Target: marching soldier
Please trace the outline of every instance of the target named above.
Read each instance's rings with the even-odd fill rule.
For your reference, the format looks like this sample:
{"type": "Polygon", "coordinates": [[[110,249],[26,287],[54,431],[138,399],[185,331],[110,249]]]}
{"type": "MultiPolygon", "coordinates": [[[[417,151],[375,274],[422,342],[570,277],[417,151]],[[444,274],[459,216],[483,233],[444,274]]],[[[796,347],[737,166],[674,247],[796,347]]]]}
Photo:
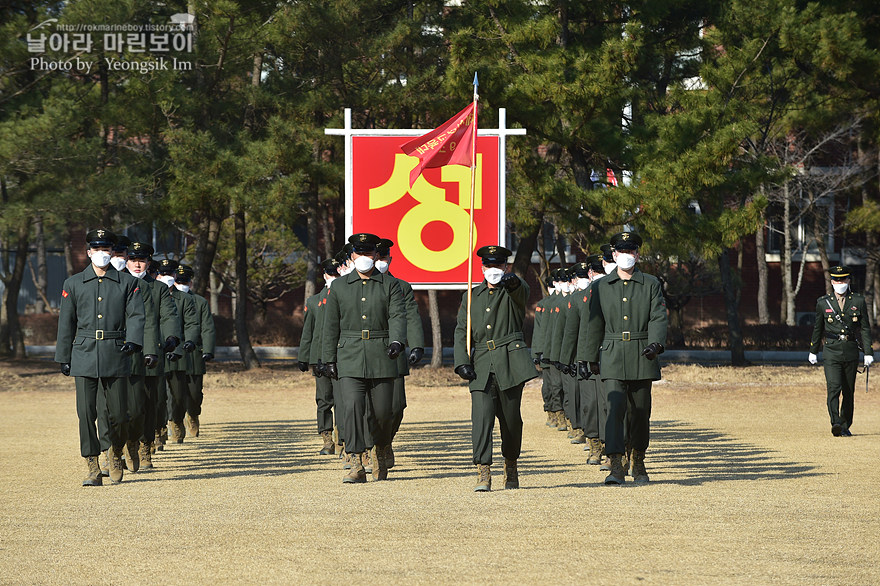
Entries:
{"type": "Polygon", "coordinates": [[[473,288],[470,312],[473,353],[467,346],[467,291],[463,294],[455,331],[455,371],[462,379],[469,381],[472,409],[473,462],[478,467],[479,475],[475,492],[491,491],[492,435],[495,419],[498,418],[501,434],[501,449],[504,460],[504,482],[507,489],[519,488],[517,461],[521,450],[523,426],[520,409],[524,383],[537,375],[521,330],[530,288],[515,274],[507,272],[510,250],[500,246],[485,246],[476,251],[482,260],[482,269],[485,280],[473,288]]]}
{"type": "Polygon", "coordinates": [[[558,373],[562,410],[559,414],[559,422],[558,431],[569,431],[568,438],[575,438],[576,432],[571,420],[573,416],[573,400],[576,389],[576,382],[571,373],[567,356],[563,357],[563,349],[562,344],[565,326],[568,316],[571,312],[572,284],[573,273],[568,269],[561,268],[557,270],[559,281],[558,287],[561,292],[561,297],[556,304],[552,330],[548,332],[549,337],[548,344],[550,357],[558,373]]]}
{"type": "Polygon", "coordinates": [[[549,396],[549,405],[555,424],[555,428],[560,431],[566,431],[568,427],[563,408],[564,402],[563,376],[557,364],[557,358],[558,345],[554,343],[554,335],[557,325],[561,320],[560,314],[562,305],[567,302],[563,292],[567,287],[565,279],[566,268],[557,268],[552,273],[554,281],[554,293],[545,308],[546,314],[542,322],[543,333],[541,338],[542,352],[541,364],[546,366],[548,378],[549,396]]]}
{"type": "Polygon", "coordinates": [[[372,473],[374,481],[387,479],[386,446],[390,443],[393,426],[394,379],[398,376],[397,359],[404,350],[402,340],[406,339],[406,312],[399,282],[375,269],[376,248],[381,239],[373,234],[361,233],[350,236],[354,270],[335,281],[327,296],[324,319],[324,336],[322,342],[322,355],[327,375],[337,380],[343,407],[343,428],[345,449],[351,456],[351,468],[342,481],[348,483],[361,483],[367,481],[362,459],[371,436],[374,443],[372,458],[372,473]],[[367,403],[372,406],[372,415],[369,419],[370,428],[365,427],[367,403]]]}
{"type": "MultiPolygon", "coordinates": [[[[392,432],[392,440],[396,435],[402,422],[404,411],[407,405],[405,391],[405,376],[409,375],[409,366],[418,364],[424,356],[424,333],[421,319],[412,286],[404,280],[397,278],[402,291],[406,313],[407,333],[407,339],[403,342],[411,348],[408,357],[404,354],[397,358],[399,374],[394,383],[394,401],[393,405],[394,421],[392,432]]],[[[395,244],[389,239],[381,239],[377,249],[376,269],[390,277],[394,278],[390,271],[390,266],[392,259],[390,249],[395,244]]],[[[385,456],[388,468],[394,468],[394,454],[391,441],[387,444],[385,456]]]]}
{"type": "Polygon", "coordinates": [[[131,372],[144,375],[144,413],[143,432],[139,442],[138,457],[141,468],[148,469],[153,468],[151,457],[153,444],[157,428],[157,403],[160,390],[164,393],[164,387],[160,383],[163,379],[163,370],[166,354],[174,351],[181,339],[180,320],[177,309],[167,286],[153,278],[148,272],[148,268],[152,261],[153,248],[148,243],[134,242],[129,246],[127,264],[128,272],[134,277],[142,280],[142,290],[149,292],[150,303],[145,296],[145,308],[150,306],[151,310],[146,312],[146,319],[155,323],[158,330],[158,336],[153,347],[145,344],[144,354],[155,354],[156,360],[144,360],[144,364],[134,363],[131,372]]]}
{"type": "Polygon", "coordinates": [[[86,460],[88,471],[82,486],[98,486],[102,484],[98,458],[101,448],[95,422],[104,410],[109,412],[110,464],[110,479],[114,484],[122,481],[122,451],[126,438],[124,434],[127,417],[127,378],[131,371],[131,356],[143,347],[144,305],[137,280],[114,269],[110,263],[112,245],[116,242],[116,235],[106,230],[91,230],[87,235],[90,265],[80,273],[65,280],[62,289],[55,361],[61,364],[62,375],[75,377],[81,453],[86,460]]]}
{"type": "Polygon", "coordinates": [[[541,369],[543,409],[547,414],[546,426],[551,427],[557,427],[557,419],[551,407],[551,398],[548,366],[542,362],[544,347],[544,340],[546,331],[547,307],[554,293],[554,286],[552,276],[548,276],[545,281],[548,294],[537,302],[535,310],[532,343],[532,353],[534,365],[541,369]]]}
{"type": "Polygon", "coordinates": [[[582,319],[588,319],[586,290],[590,283],[589,275],[592,265],[586,261],[574,264],[572,268],[575,279],[564,326],[560,355],[560,361],[567,366],[570,377],[574,379],[574,386],[569,404],[569,416],[577,432],[572,439],[572,443],[585,443],[598,437],[597,421],[585,421],[584,412],[590,402],[595,400],[595,386],[588,380],[583,380],[578,377],[578,371],[576,363],[576,354],[580,345],[579,334],[579,327],[582,319]]]}
{"type": "Polygon", "coordinates": [[[315,295],[309,297],[305,302],[303,328],[299,347],[298,364],[299,371],[306,372],[311,367],[315,379],[316,387],[317,423],[318,433],[324,441],[319,455],[335,455],[335,443],[333,438],[334,420],[334,407],[335,405],[337,423],[341,420],[335,398],[334,381],[324,375],[324,367],[321,357],[321,343],[323,331],[323,309],[332,283],[338,276],[338,270],[341,265],[335,258],[324,260],[321,265],[325,287],[315,295]]]}
{"type": "Polygon", "coordinates": [[[850,290],[851,271],[846,266],[836,266],[829,269],[834,294],[821,296],[817,302],[815,322],[808,359],[811,364],[816,364],[820,343],[824,342],[823,361],[827,392],[827,407],[831,422],[831,431],[834,436],[851,437],[850,428],[853,420],[855,380],[860,350],[864,353],[864,366],[869,367],[873,361],[872,341],[867,309],[864,296],[850,290]]]}
{"type": "Polygon", "coordinates": [[[623,232],[613,236],[610,241],[617,270],[599,281],[592,289],[588,302],[590,310],[585,356],[592,374],[601,375],[608,402],[608,417],[606,423],[606,451],[611,460],[611,470],[604,484],[623,484],[626,476],[622,461],[625,452],[624,429],[628,402],[632,412],[631,436],[633,476],[636,483],[643,484],[649,480],[644,463],[645,453],[649,443],[652,380],[660,380],[660,366],[656,356],[663,352],[667,328],[667,314],[659,280],[636,269],[642,239],[637,233],[623,232]],[[601,372],[599,361],[600,345],[602,350],[601,372]]]}
{"type": "Polygon", "coordinates": [[[216,333],[214,321],[208,300],[202,296],[195,293],[191,290],[192,280],[194,273],[193,269],[187,265],[179,264],[175,274],[175,288],[192,298],[198,325],[199,335],[193,340],[195,347],[187,361],[187,376],[186,423],[191,435],[195,437],[199,437],[200,427],[199,418],[203,401],[203,392],[204,376],[206,372],[206,363],[214,359],[216,333]]]}

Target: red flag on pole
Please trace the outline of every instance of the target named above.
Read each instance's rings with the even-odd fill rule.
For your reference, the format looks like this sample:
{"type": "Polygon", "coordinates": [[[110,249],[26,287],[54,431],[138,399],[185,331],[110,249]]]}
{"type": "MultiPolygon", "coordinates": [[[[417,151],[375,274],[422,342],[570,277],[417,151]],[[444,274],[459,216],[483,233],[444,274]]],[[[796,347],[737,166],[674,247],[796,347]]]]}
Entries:
{"type": "Polygon", "coordinates": [[[425,168],[435,168],[447,165],[463,165],[469,167],[473,165],[471,143],[475,134],[472,130],[472,126],[475,122],[474,110],[477,102],[473,102],[449,120],[442,125],[428,133],[401,145],[403,152],[410,156],[417,156],[421,161],[410,174],[410,186],[412,186],[425,168]]]}

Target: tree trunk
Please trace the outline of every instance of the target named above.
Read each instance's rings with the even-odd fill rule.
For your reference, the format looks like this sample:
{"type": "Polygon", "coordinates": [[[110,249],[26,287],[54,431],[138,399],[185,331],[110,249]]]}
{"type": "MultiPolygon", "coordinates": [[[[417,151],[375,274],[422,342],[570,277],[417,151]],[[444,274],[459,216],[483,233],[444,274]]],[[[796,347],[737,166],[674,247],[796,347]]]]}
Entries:
{"type": "Polygon", "coordinates": [[[755,233],[756,249],[756,258],[758,278],[757,300],[758,308],[758,323],[762,325],[770,324],[768,294],[768,268],[766,260],[765,231],[764,221],[755,233]]]}
{"type": "Polygon", "coordinates": [[[783,225],[785,229],[782,262],[781,266],[783,287],[783,294],[785,297],[785,305],[786,309],[784,317],[784,323],[789,326],[796,326],[795,315],[795,309],[794,290],[792,282],[792,233],[790,222],[791,220],[791,204],[788,184],[783,185],[783,225]]]}
{"type": "Polygon", "coordinates": [[[222,290],[222,283],[215,272],[211,271],[209,279],[210,281],[210,310],[213,315],[219,315],[219,297],[222,290]]]}
{"type": "Polygon", "coordinates": [[[30,218],[25,218],[19,226],[17,233],[14,264],[11,271],[7,271],[6,275],[1,278],[4,284],[2,304],[2,313],[0,313],[0,356],[7,356],[19,359],[26,358],[24,339],[19,320],[18,305],[19,294],[23,279],[27,258],[29,239],[30,218]]]}
{"type": "Polygon", "coordinates": [[[744,344],[736,300],[737,294],[732,274],[730,258],[731,249],[727,248],[723,251],[718,260],[725,302],[728,326],[728,342],[731,353],[731,365],[736,366],[746,366],[748,363],[745,358],[744,344]]]}
{"type": "Polygon", "coordinates": [[[49,307],[45,301],[48,294],[47,286],[48,280],[47,255],[43,222],[43,215],[37,215],[34,220],[36,248],[36,277],[34,282],[37,293],[37,298],[35,302],[35,313],[43,313],[49,311],[49,307]]]}
{"type": "Polygon", "coordinates": [[[308,198],[309,204],[307,214],[307,232],[308,244],[306,282],[305,280],[303,306],[305,306],[305,301],[315,294],[315,283],[316,277],[317,259],[319,255],[318,244],[318,197],[317,190],[314,189],[309,192],[308,198]]]}
{"type": "Polygon", "coordinates": [[[76,272],[76,268],[74,264],[73,251],[69,229],[65,232],[64,243],[63,242],[66,276],[66,277],[70,277],[76,272]]]}
{"type": "Polygon", "coordinates": [[[520,240],[513,264],[513,269],[516,274],[525,279],[528,270],[531,265],[531,257],[536,248],[537,239],[542,225],[539,222],[533,229],[520,240]]]}
{"type": "Polygon", "coordinates": [[[247,317],[247,274],[248,270],[247,259],[246,224],[244,208],[238,208],[234,215],[235,250],[236,262],[236,283],[237,301],[234,319],[237,338],[240,354],[246,370],[261,366],[251,344],[248,328],[247,317]]]}
{"type": "Polygon", "coordinates": [[[432,355],[430,365],[431,368],[439,368],[442,364],[442,354],[443,352],[437,291],[432,289],[428,291],[429,309],[429,313],[432,335],[432,355]]]}
{"type": "MultiPolygon", "coordinates": [[[[817,245],[817,249],[820,259],[820,263],[823,271],[826,294],[830,294],[834,291],[831,287],[829,270],[830,268],[830,263],[826,246],[826,242],[825,235],[827,230],[821,225],[819,214],[815,214],[814,219],[813,233],[814,233],[817,245]]],[[[870,313],[869,309],[869,319],[871,319],[870,313]]]]}
{"type": "Polygon", "coordinates": [[[211,271],[217,248],[222,220],[211,214],[200,221],[193,268],[194,272],[193,284],[194,292],[204,297],[209,287],[211,271]]]}

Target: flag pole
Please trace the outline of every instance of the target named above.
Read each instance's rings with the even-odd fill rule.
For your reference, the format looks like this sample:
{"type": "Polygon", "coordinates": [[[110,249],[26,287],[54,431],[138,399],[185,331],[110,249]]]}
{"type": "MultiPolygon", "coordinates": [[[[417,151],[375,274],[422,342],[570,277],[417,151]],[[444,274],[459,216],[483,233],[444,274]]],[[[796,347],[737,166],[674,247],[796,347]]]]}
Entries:
{"type": "Polygon", "coordinates": [[[473,118],[471,148],[471,170],[470,193],[469,226],[468,251],[467,307],[466,334],[466,346],[469,358],[471,355],[471,317],[472,295],[473,251],[474,216],[475,182],[477,160],[476,155],[477,129],[477,122],[478,80],[476,71],[473,82],[473,118]]]}

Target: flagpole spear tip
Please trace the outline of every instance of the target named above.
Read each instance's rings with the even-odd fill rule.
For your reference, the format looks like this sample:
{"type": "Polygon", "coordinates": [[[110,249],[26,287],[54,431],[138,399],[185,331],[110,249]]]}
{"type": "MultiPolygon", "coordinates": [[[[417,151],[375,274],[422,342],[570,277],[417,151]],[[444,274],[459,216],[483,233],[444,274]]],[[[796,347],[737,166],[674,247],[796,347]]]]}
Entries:
{"type": "Polygon", "coordinates": [[[474,86],[478,86],[479,85],[478,80],[477,72],[475,72],[473,83],[474,86]]]}

